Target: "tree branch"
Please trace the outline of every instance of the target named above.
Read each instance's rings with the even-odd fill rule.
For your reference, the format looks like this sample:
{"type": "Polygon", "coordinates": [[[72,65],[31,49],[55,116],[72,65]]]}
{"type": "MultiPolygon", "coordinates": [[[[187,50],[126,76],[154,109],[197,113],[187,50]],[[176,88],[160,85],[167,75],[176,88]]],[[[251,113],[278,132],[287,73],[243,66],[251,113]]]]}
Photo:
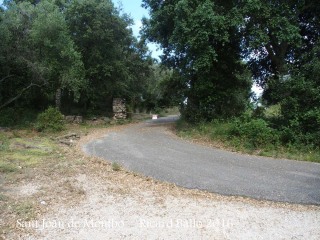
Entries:
{"type": "Polygon", "coordinates": [[[5,80],[14,76],[15,75],[9,75],[5,77],[0,80],[0,84],[5,81],[5,80]]]}
{"type": "Polygon", "coordinates": [[[35,86],[40,87],[40,88],[46,84],[44,84],[40,85],[32,83],[29,84],[29,85],[21,90],[19,94],[14,97],[10,99],[6,102],[0,106],[0,110],[8,105],[22,96],[22,94],[32,87],[35,86]]]}

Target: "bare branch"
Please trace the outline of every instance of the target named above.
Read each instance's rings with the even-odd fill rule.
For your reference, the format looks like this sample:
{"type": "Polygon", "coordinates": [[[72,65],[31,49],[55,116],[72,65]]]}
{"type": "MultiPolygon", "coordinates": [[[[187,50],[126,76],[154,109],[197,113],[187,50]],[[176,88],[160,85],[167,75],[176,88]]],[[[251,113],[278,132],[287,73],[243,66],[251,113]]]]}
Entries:
{"type": "Polygon", "coordinates": [[[5,77],[0,80],[0,84],[5,81],[5,80],[14,76],[15,75],[9,75],[5,77]]]}
{"type": "Polygon", "coordinates": [[[22,96],[24,92],[25,92],[29,89],[34,86],[40,87],[40,88],[46,84],[44,84],[40,85],[32,83],[29,84],[29,85],[21,90],[19,94],[14,97],[10,99],[6,102],[0,106],[0,110],[8,105],[22,96]]]}

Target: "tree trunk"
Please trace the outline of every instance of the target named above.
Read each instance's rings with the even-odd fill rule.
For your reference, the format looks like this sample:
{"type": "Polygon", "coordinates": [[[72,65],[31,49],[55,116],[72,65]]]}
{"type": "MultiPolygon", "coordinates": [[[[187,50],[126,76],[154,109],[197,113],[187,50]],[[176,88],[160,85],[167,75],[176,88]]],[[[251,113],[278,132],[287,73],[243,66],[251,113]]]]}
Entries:
{"type": "Polygon", "coordinates": [[[61,103],[62,93],[62,89],[60,88],[59,87],[56,91],[55,99],[55,103],[56,107],[60,112],[61,109],[61,103]]]}

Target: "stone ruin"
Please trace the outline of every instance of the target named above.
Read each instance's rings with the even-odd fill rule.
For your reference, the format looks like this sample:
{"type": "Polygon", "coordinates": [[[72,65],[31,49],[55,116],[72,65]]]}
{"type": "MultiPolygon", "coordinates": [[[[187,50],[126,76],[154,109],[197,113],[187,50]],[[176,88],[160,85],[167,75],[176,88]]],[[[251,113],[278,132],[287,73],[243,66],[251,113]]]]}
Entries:
{"type": "Polygon", "coordinates": [[[116,120],[120,120],[128,118],[127,117],[127,112],[126,107],[125,100],[121,98],[114,98],[113,101],[113,112],[114,116],[112,117],[116,120]]]}

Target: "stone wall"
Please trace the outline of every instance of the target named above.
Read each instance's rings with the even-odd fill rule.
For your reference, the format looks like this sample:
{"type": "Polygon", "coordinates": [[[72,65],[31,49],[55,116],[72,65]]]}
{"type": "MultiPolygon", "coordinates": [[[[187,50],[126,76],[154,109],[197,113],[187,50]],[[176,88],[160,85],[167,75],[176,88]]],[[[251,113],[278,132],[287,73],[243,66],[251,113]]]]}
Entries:
{"type": "Polygon", "coordinates": [[[114,98],[113,101],[113,111],[114,117],[112,117],[116,120],[125,119],[127,118],[127,112],[126,107],[125,100],[121,98],[114,98]]]}

